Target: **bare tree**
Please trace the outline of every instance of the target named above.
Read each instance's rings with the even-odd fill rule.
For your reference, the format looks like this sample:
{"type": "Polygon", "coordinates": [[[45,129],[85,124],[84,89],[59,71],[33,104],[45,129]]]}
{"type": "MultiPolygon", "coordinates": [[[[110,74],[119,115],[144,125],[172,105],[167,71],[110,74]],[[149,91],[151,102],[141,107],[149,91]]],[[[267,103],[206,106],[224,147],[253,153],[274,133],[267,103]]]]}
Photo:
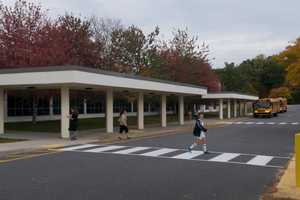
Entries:
{"type": "Polygon", "coordinates": [[[208,58],[209,52],[209,46],[203,42],[202,42],[201,46],[200,44],[198,36],[194,36],[190,34],[187,28],[185,29],[178,29],[174,31],[173,32],[173,37],[169,42],[169,48],[177,52],[180,56],[194,58],[207,62],[209,62],[208,58]]]}
{"type": "Polygon", "coordinates": [[[121,24],[121,20],[115,19],[105,18],[101,18],[96,16],[92,16],[90,20],[91,25],[92,37],[95,43],[98,56],[100,56],[100,57],[99,61],[101,62],[96,63],[96,67],[106,70],[112,70],[113,62],[114,59],[111,57],[112,45],[112,33],[117,30],[121,30],[123,29],[123,25],[121,24]]]}

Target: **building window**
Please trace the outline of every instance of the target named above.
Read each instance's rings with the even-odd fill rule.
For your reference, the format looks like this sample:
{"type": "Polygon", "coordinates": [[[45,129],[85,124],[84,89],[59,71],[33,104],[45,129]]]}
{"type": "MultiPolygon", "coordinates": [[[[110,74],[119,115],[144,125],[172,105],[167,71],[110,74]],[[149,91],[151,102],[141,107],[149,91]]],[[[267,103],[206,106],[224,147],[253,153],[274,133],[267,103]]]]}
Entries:
{"type": "Polygon", "coordinates": [[[57,96],[53,96],[53,113],[54,115],[58,115],[61,114],[61,110],[60,97],[59,95],[55,95],[57,96]]]}
{"type": "Polygon", "coordinates": [[[7,100],[7,108],[8,116],[31,116],[32,114],[32,100],[29,96],[27,97],[20,95],[8,95],[7,100]]]}
{"type": "Polygon", "coordinates": [[[37,114],[40,115],[49,115],[50,110],[49,107],[49,98],[51,97],[45,96],[41,97],[37,97],[37,114]]]}
{"type": "Polygon", "coordinates": [[[75,109],[80,113],[78,114],[83,114],[84,112],[84,96],[82,96],[75,94],[76,95],[72,95],[72,97],[70,99],[70,108],[74,108],[75,109]]]}
{"type": "Polygon", "coordinates": [[[101,94],[99,94],[90,93],[86,95],[87,107],[87,113],[105,113],[105,100],[104,102],[105,96],[101,94]]]}
{"type": "MultiPolygon", "coordinates": [[[[8,94],[7,101],[7,108],[8,116],[29,116],[33,115],[33,97],[32,95],[28,95],[28,93],[22,91],[18,91],[18,93],[10,94],[8,94]]],[[[50,110],[49,107],[49,97],[47,96],[35,96],[34,98],[35,98],[37,109],[37,115],[49,115],[50,110]]]]}
{"type": "Polygon", "coordinates": [[[131,102],[130,104],[127,100],[123,99],[117,98],[116,99],[114,102],[114,109],[113,109],[115,113],[120,113],[124,108],[127,111],[131,111],[131,102]]]}

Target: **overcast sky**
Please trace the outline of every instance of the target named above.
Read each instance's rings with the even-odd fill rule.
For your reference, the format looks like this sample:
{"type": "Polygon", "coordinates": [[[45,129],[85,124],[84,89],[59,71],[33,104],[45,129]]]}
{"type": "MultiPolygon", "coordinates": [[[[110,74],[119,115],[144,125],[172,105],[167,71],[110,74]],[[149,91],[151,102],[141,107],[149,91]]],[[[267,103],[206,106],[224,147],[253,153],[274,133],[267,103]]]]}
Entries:
{"type": "MultiPolygon", "coordinates": [[[[187,27],[192,34],[199,36],[200,41],[204,41],[210,46],[211,54],[211,58],[215,58],[213,62],[213,67],[218,68],[223,67],[225,62],[231,62],[240,63],[243,59],[251,58],[259,54],[271,55],[279,52],[285,48],[291,40],[293,41],[300,36],[300,0],[31,0],[34,2],[40,2],[44,8],[50,9],[50,15],[63,14],[67,11],[84,16],[96,15],[101,17],[121,19],[123,24],[127,25],[134,24],[140,27],[147,32],[152,31],[157,24],[160,28],[164,39],[169,39],[174,28],[183,28],[187,27]]],[[[14,0],[2,0],[5,4],[14,2],[14,0]]]]}

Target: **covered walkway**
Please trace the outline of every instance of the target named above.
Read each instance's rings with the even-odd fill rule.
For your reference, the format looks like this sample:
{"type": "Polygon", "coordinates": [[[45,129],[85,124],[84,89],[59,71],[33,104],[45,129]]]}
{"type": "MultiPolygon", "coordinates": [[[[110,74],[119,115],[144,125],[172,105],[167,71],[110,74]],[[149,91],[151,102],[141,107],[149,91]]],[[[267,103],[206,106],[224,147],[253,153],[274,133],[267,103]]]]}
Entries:
{"type": "Polygon", "coordinates": [[[70,109],[70,90],[100,91],[105,93],[105,103],[106,133],[112,133],[114,125],[113,120],[113,116],[114,95],[118,92],[131,92],[135,94],[137,102],[137,128],[141,130],[144,129],[144,95],[160,95],[160,111],[161,127],[167,127],[167,99],[169,95],[176,95],[178,99],[178,120],[180,125],[184,125],[184,98],[188,96],[202,96],[207,94],[207,88],[193,85],[141,77],[105,71],[79,66],[54,66],[50,67],[23,68],[13,69],[0,69],[0,134],[4,134],[4,126],[5,116],[7,115],[5,94],[10,90],[23,90],[30,92],[30,90],[47,90],[52,89],[59,90],[60,94],[60,114],[61,128],[60,132],[62,138],[69,138],[69,130],[68,132],[69,121],[68,117],[70,109]]]}
{"type": "MultiPolygon", "coordinates": [[[[232,110],[231,108],[233,103],[233,117],[243,116],[247,116],[248,114],[248,105],[253,105],[251,104],[259,98],[256,96],[231,92],[220,92],[218,93],[210,93],[202,97],[204,99],[214,100],[218,100],[219,108],[219,119],[224,119],[224,103],[226,103],[227,111],[227,118],[230,119],[232,115],[232,110]],[[239,106],[239,111],[238,109],[239,106]]],[[[249,108],[252,109],[252,106],[249,108]]]]}

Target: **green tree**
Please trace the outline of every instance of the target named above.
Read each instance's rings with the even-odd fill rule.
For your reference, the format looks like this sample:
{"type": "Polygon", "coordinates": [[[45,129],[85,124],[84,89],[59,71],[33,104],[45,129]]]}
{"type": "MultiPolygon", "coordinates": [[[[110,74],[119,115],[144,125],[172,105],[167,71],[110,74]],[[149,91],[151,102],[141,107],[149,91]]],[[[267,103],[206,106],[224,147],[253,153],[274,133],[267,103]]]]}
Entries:
{"type": "Polygon", "coordinates": [[[252,59],[248,59],[242,62],[240,65],[236,66],[232,63],[231,64],[225,63],[225,68],[216,70],[220,77],[222,82],[223,90],[231,91],[237,91],[255,94],[259,95],[261,97],[267,97],[271,89],[281,86],[285,80],[285,69],[282,65],[275,61],[273,57],[265,57],[264,55],[260,55],[252,59]]]}
{"type": "Polygon", "coordinates": [[[111,41],[111,53],[110,55],[113,59],[113,64],[116,71],[129,73],[133,73],[138,74],[144,68],[151,66],[152,57],[155,53],[156,48],[156,44],[155,42],[157,37],[159,33],[159,29],[157,26],[153,32],[146,36],[141,29],[133,25],[125,29],[117,29],[112,32],[111,41]]]}
{"type": "Polygon", "coordinates": [[[228,91],[241,91],[242,88],[240,87],[241,85],[241,77],[239,73],[238,74],[238,70],[237,65],[236,67],[234,63],[225,63],[225,67],[221,69],[216,69],[215,72],[219,75],[221,82],[221,83],[223,90],[228,91]]]}
{"type": "Polygon", "coordinates": [[[261,87],[261,93],[265,96],[267,96],[270,92],[273,89],[279,87],[283,85],[285,81],[285,70],[283,66],[283,65],[280,64],[274,61],[275,60],[271,57],[268,57],[265,61],[265,63],[263,67],[263,71],[260,78],[262,86],[261,87]]]}

